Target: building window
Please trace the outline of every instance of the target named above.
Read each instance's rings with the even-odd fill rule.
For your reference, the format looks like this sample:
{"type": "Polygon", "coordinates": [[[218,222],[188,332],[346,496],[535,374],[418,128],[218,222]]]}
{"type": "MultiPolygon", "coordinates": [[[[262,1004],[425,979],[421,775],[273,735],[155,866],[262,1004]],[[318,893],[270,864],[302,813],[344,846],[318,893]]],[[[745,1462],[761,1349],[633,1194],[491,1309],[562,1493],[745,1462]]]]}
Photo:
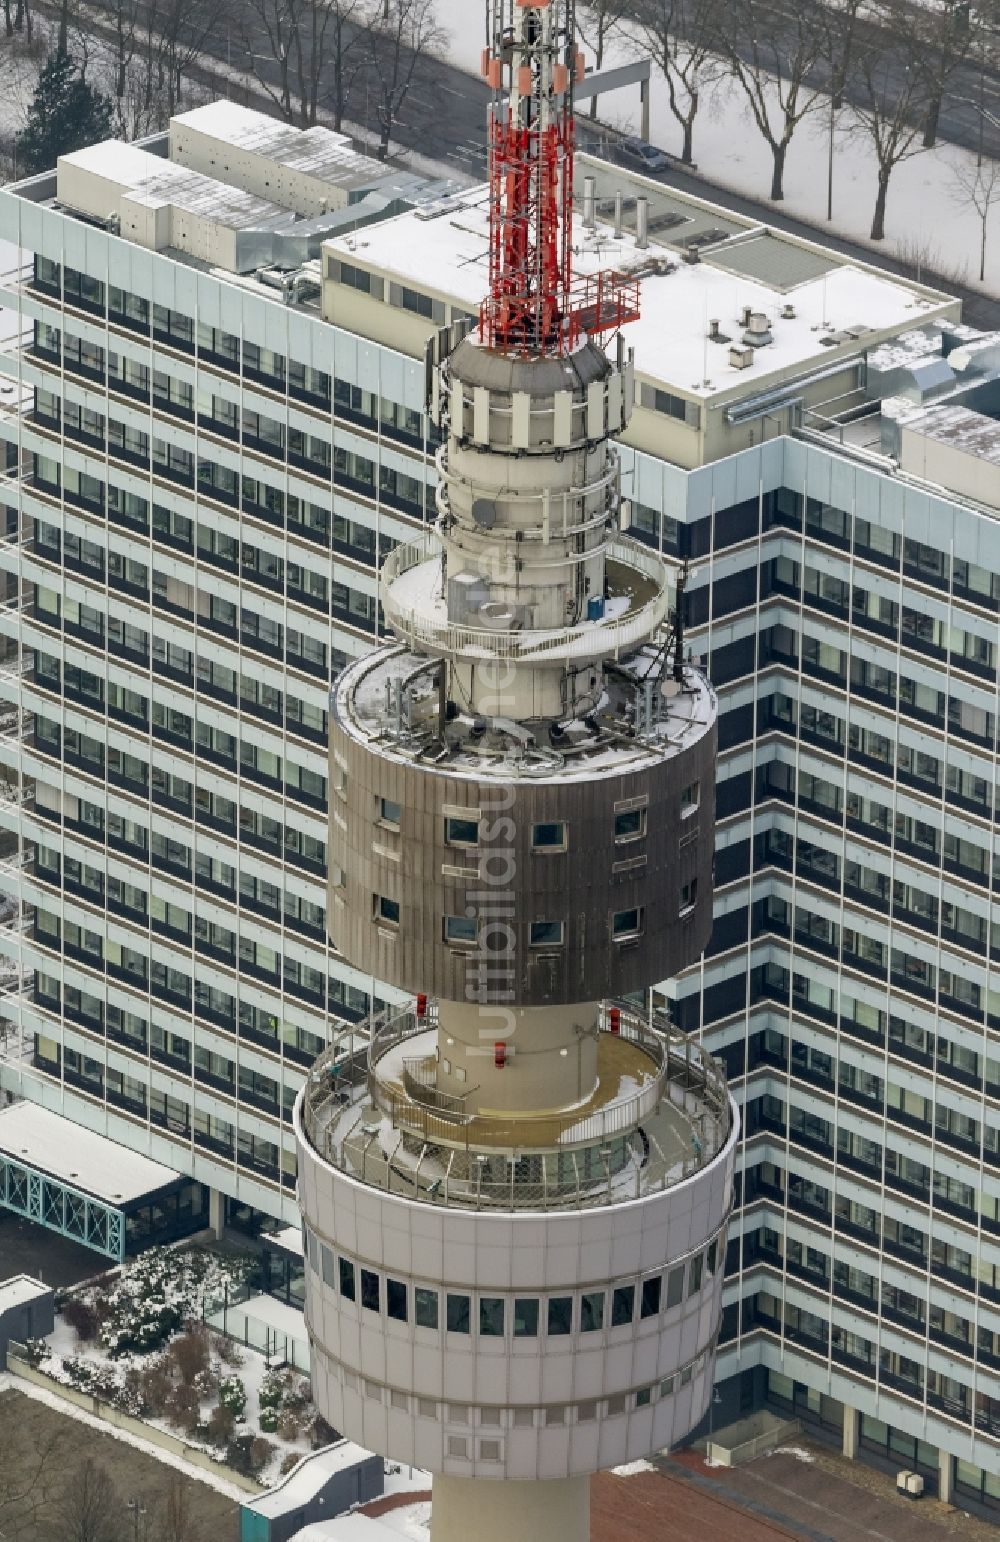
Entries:
{"type": "Polygon", "coordinates": [[[680,796],[680,815],[683,820],[698,809],[700,802],[700,781],[694,781],[683,789],[680,796]]]}
{"type": "Polygon", "coordinates": [[[627,941],[638,937],[642,934],[644,912],[642,906],[630,909],[612,913],[612,939],[616,942],[627,941]]]}
{"type": "Polygon", "coordinates": [[[445,820],[445,840],[448,845],[463,847],[473,847],[478,846],[480,824],[478,819],[448,816],[445,820]]]}
{"type": "Polygon", "coordinates": [[[481,1297],[479,1303],[479,1331],[481,1336],[504,1337],[504,1299],[500,1298],[481,1297]]]}
{"type": "Polygon", "coordinates": [[[540,851],[565,851],[567,846],[566,826],[564,822],[545,822],[534,824],[532,828],[532,849],[540,851]]]}
{"type": "Polygon", "coordinates": [[[470,1296],[448,1293],[447,1297],[446,1316],[447,1331],[455,1333],[470,1334],[470,1296]]]}
{"type": "Polygon", "coordinates": [[[581,1298],[581,1332],[599,1331],[603,1328],[604,1314],[604,1292],[584,1292],[581,1298]]]}
{"type": "Polygon", "coordinates": [[[660,1309],[661,1287],[661,1279],[659,1275],[643,1281],[641,1289],[641,1317],[646,1318],[657,1315],[660,1309]]]}
{"type": "Polygon", "coordinates": [[[685,1268],[683,1264],[671,1269],[667,1278],[666,1305],[668,1309],[673,1307],[680,1303],[683,1293],[683,1285],[685,1268]]]}
{"type": "Polygon", "coordinates": [[[646,830],[647,808],[641,807],[627,810],[616,814],[614,820],[614,833],[616,842],[623,843],[639,839],[645,836],[646,830]]]}
{"type": "Polygon", "coordinates": [[[477,922],[475,916],[467,916],[445,915],[444,920],[443,932],[445,942],[454,945],[466,945],[475,944],[477,940],[477,922]]]}
{"type": "Polygon", "coordinates": [[[414,1296],[414,1312],[416,1325],[427,1328],[438,1330],[438,1293],[434,1290],[422,1287],[415,1287],[414,1296]]]}
{"type": "Polygon", "coordinates": [[[703,1258],[700,1254],[692,1259],[689,1278],[688,1295],[693,1295],[699,1291],[701,1287],[703,1268],[703,1258]]]}
{"type": "Polygon", "coordinates": [[[524,1337],[537,1338],[538,1330],[539,1301],[535,1298],[515,1298],[514,1305],[514,1338],[524,1337]]]}
{"type": "Polygon", "coordinates": [[[381,923],[391,925],[398,926],[400,919],[400,907],[399,902],[386,896],[374,895],[374,909],[375,919],[381,923]]]}
{"type": "Polygon", "coordinates": [[[381,1310],[380,1301],[380,1277],[376,1272],[362,1268],[360,1272],[361,1280],[361,1303],[364,1308],[377,1312],[381,1310]]]}
{"type": "Polygon", "coordinates": [[[391,1278],[387,1278],[386,1287],[387,1315],[391,1318],[404,1322],[408,1319],[407,1304],[407,1288],[405,1284],[391,1278]]]}
{"type": "Polygon", "coordinates": [[[697,878],[695,877],[681,886],[680,895],[679,914],[683,916],[691,912],[695,907],[697,896],[697,878]]]}
{"type": "Polygon", "coordinates": [[[343,1257],[339,1257],[338,1262],[340,1294],[346,1299],[353,1301],[356,1299],[356,1287],[355,1266],[351,1261],[343,1257]]]}
{"type": "Polygon", "coordinates": [[[401,805],[397,802],[380,796],[377,803],[378,809],[378,821],[382,824],[398,830],[401,822],[401,805]]]}
{"type": "Polygon", "coordinates": [[[635,1397],[635,1407],[644,1407],[649,1405],[651,1401],[651,1388],[645,1388],[637,1391],[635,1397]]]}
{"type": "Polygon", "coordinates": [[[530,922],[529,939],[530,946],[534,948],[551,947],[561,947],[564,942],[564,922],[560,920],[530,922]]]}
{"type": "Polygon", "coordinates": [[[571,1296],[549,1298],[547,1315],[548,1321],[548,1335],[553,1336],[562,1336],[569,1335],[572,1331],[572,1316],[573,1300],[571,1296]]]}
{"type": "Polygon", "coordinates": [[[611,1327],[628,1325],[633,1321],[635,1300],[635,1287],[631,1285],[614,1289],[612,1298],[611,1327]]]}

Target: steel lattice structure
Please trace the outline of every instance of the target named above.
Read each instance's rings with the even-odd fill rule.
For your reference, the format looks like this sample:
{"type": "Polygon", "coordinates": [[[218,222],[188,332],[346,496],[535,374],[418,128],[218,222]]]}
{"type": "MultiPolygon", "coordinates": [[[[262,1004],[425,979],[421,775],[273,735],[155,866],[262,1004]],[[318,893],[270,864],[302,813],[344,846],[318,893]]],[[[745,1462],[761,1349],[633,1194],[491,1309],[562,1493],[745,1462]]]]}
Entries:
{"type": "Polygon", "coordinates": [[[573,84],[584,76],[583,54],[575,47],[575,0],[539,0],[531,5],[509,0],[489,0],[489,43],[482,53],[482,74],[494,89],[489,128],[490,212],[490,292],[480,311],[479,340],[498,351],[532,357],[570,352],[583,336],[615,329],[639,315],[639,280],[611,271],[574,280],[572,238],[574,136],[573,84]]]}

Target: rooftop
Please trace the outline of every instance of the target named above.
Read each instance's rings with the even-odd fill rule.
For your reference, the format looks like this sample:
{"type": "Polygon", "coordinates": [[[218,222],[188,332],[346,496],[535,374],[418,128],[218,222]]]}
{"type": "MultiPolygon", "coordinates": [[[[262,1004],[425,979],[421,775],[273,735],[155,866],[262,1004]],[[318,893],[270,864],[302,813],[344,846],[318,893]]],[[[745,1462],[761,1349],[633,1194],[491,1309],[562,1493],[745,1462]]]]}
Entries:
{"type": "MultiPolygon", "coordinates": [[[[372,1453],[348,1440],[342,1440],[303,1458],[280,1483],[270,1490],[246,1503],[244,1507],[262,1516],[276,1517],[306,1506],[325,1486],[334,1474],[352,1469],[362,1463],[374,1460],[372,1453]]],[[[302,1318],[298,1313],[299,1327],[302,1332],[302,1318]]]]}
{"type": "Polygon", "coordinates": [[[385,164],[355,150],[349,136],[319,125],[301,129],[233,101],[219,100],[175,116],[170,123],[171,155],[181,158],[185,152],[182,147],[186,130],[208,137],[222,146],[247,150],[277,166],[282,166],[337,188],[351,188],[383,180],[390,171],[385,164]]]}
{"type": "MultiPolygon", "coordinates": [[[[944,295],[757,224],[711,204],[630,176],[618,168],[581,156],[580,171],[598,179],[595,228],[584,226],[579,185],[574,220],[574,267],[580,277],[608,268],[641,275],[641,320],[626,329],[638,373],[695,398],[725,397],[820,359],[830,362],[940,313],[955,314],[957,304],[944,295]],[[743,347],[744,311],[763,313],[770,323],[770,341],[753,348],[744,368],[730,362],[730,347],[743,347]],[[640,248],[636,232],[636,196],[640,192],[649,199],[649,245],[640,248]],[[614,190],[624,189],[622,231],[615,235],[614,190]],[[718,322],[718,341],[708,338],[712,321],[718,322]]],[[[488,288],[488,199],[485,185],[465,193],[434,219],[425,210],[409,210],[355,234],[331,238],[325,248],[354,263],[476,311],[488,288]]]]}
{"type": "Polygon", "coordinates": [[[125,1204],[161,1190],[178,1180],[178,1174],[110,1139],[89,1130],[37,1104],[22,1100],[0,1111],[0,1154],[10,1157],[113,1206],[125,1204]]]}
{"type": "Polygon", "coordinates": [[[0,1283],[0,1316],[12,1309],[50,1293],[51,1287],[25,1274],[19,1274],[0,1283]]]}

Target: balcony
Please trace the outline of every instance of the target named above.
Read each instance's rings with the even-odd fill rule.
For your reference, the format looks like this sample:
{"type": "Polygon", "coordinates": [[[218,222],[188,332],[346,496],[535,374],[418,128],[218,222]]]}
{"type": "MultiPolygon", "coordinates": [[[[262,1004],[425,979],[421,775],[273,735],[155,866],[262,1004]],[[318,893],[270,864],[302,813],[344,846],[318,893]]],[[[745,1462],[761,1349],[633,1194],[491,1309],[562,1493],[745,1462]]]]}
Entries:
{"type": "Polygon", "coordinates": [[[718,1157],[730,1138],[735,1117],[720,1066],[697,1045],[665,1023],[651,1024],[626,1007],[602,1007],[598,1037],[598,1082],[589,1098],[566,1109],[541,1113],[479,1113],[470,1106],[475,1099],[439,1092],[435,1079],[436,1009],[432,1004],[424,1015],[395,1008],[341,1034],[313,1066],[299,1108],[306,1137],[321,1156],[358,1181],[430,1203],[487,1210],[539,1210],[592,1207],[645,1197],[671,1188],[702,1171],[718,1157]]]}

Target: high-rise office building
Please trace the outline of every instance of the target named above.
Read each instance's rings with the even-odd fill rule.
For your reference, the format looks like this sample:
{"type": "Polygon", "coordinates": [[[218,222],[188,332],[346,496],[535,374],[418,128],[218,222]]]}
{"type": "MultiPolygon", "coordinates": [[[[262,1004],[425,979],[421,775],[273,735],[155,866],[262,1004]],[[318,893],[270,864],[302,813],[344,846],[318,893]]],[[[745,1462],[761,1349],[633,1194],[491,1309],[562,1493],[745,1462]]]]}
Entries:
{"type": "Polygon", "coordinates": [[[489,293],[476,331],[444,338],[431,381],[430,416],[442,431],[435,531],[393,552],[382,570],[381,606],[396,639],[344,669],[332,694],[329,927],[345,956],[408,994],[408,1003],[338,1037],[309,1074],[296,1114],[313,1395],[331,1424],[389,1458],[431,1470],[434,1542],[588,1538],[590,1474],[679,1442],[704,1418],[711,1396],[738,1121],[718,1065],[686,1037],[621,999],[696,961],[711,932],[716,698],[666,626],[672,580],[654,552],[619,533],[620,464],[609,443],[632,413],[631,364],[620,341],[614,366],[594,338],[635,318],[637,282],[609,271],[575,282],[571,249],[574,39],[572,0],[509,14],[499,0],[490,11],[495,85],[510,68],[511,96],[493,107],[489,293]]]}
{"type": "MultiPolygon", "coordinates": [[[[656,996],[725,1065],[743,1115],[718,1364],[719,1422],[768,1399],[827,1425],[850,1452],[870,1450],[972,1504],[1000,1500],[1000,1154],[1000,1013],[993,974],[999,564],[995,342],[963,327],[956,301],[602,163],[578,159],[576,264],[643,272],[643,318],[631,328],[637,401],[620,449],[632,537],[687,564],[688,645],[719,693],[715,929],[704,959],[656,996]]],[[[0,352],[8,443],[5,636],[16,644],[0,686],[22,715],[0,744],[10,780],[0,819],[20,838],[19,917],[0,936],[28,982],[2,1009],[27,1040],[0,1065],[1,1083],[110,1134],[244,1205],[295,1220],[291,1101],[334,1020],[361,1020],[385,989],[325,946],[326,700],[327,676],[377,637],[376,564],[433,518],[436,434],[423,415],[425,342],[440,325],[472,316],[489,283],[486,191],[430,202],[327,241],[296,284],[289,255],[236,237],[267,222],[257,207],[230,212],[231,249],[195,250],[189,223],[145,172],[126,195],[122,147],[86,151],[104,171],[92,197],[74,185],[72,166],[0,193],[0,233],[19,247],[1,294],[25,334],[0,352]],[[157,226],[139,240],[125,208],[157,203],[157,226]]],[[[212,131],[223,147],[192,171],[265,202],[308,219],[331,218],[279,176],[281,145],[242,155],[234,109],[219,108],[212,131]]],[[[176,135],[155,166],[180,165],[176,135]]]]}

